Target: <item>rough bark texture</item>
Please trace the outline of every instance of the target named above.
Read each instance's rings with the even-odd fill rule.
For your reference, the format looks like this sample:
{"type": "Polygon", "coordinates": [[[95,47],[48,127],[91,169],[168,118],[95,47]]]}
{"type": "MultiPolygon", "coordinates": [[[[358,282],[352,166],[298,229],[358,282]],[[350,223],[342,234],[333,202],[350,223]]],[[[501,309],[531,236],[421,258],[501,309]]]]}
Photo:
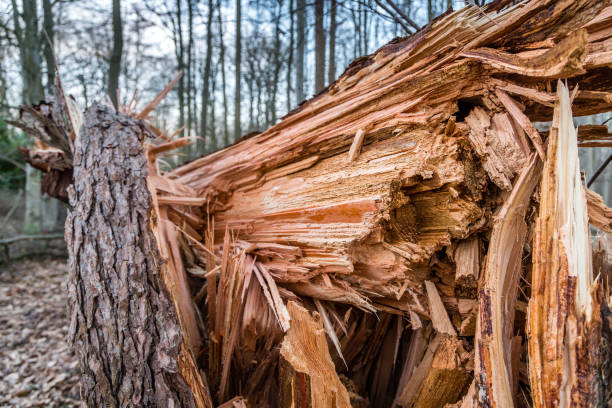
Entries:
{"type": "Polygon", "coordinates": [[[150,225],[153,221],[151,196],[146,184],[147,168],[142,142],[148,135],[141,122],[95,105],[85,114],[85,124],[75,145],[74,164],[75,183],[71,191],[70,201],[73,208],[67,219],[66,236],[70,256],[69,303],[71,314],[71,336],[79,356],[82,373],[82,400],[91,407],[159,406],[194,406],[189,388],[178,373],[178,361],[182,340],[174,307],[160,275],[162,263],[150,225]]]}

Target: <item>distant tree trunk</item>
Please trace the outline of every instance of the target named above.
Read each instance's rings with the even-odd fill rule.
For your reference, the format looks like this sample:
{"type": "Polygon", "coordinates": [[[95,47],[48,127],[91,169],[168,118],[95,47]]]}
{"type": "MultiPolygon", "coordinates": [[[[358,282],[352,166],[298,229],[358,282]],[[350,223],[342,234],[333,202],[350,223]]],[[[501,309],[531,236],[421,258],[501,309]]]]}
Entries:
{"type": "Polygon", "coordinates": [[[119,82],[119,77],[121,66],[121,62],[123,46],[123,32],[121,14],[120,0],[112,0],[112,15],[113,37],[113,46],[110,58],[108,80],[108,94],[116,110],[119,102],[117,99],[117,93],[119,82]]]}
{"type": "MultiPolygon", "coordinates": [[[[19,12],[16,0],[12,0],[14,29],[16,38],[19,48],[22,82],[22,103],[31,105],[43,99],[42,75],[40,49],[40,41],[38,25],[37,0],[22,0],[22,13],[19,12]],[[20,19],[20,14],[23,21],[23,27],[20,19]]],[[[40,232],[41,227],[41,198],[40,183],[41,177],[40,172],[27,165],[26,170],[24,231],[30,233],[40,232]]]]}
{"type": "Polygon", "coordinates": [[[427,0],[427,15],[428,21],[432,21],[434,17],[433,6],[433,0],[427,0]]]}
{"type": "Polygon", "coordinates": [[[366,7],[364,7],[366,6],[362,7],[363,17],[362,23],[363,25],[362,35],[363,43],[363,54],[366,55],[368,54],[368,11],[366,7]]]}
{"type": "Polygon", "coordinates": [[[453,0],[447,0],[446,3],[446,9],[449,10],[453,8],[453,0]]]}
{"type": "MultiPolygon", "coordinates": [[[[176,8],[177,18],[175,40],[176,55],[178,64],[178,71],[185,71],[185,49],[183,36],[182,15],[182,0],[176,0],[176,8]]],[[[179,128],[185,125],[185,74],[179,79],[177,93],[178,91],[179,113],[179,128]]]]}
{"type": "Polygon", "coordinates": [[[54,42],[54,26],[51,0],[43,0],[43,28],[45,35],[42,39],[47,72],[47,89],[50,89],[54,83],[55,73],[55,65],[53,52],[54,42]]]}
{"type": "MultiPolygon", "coordinates": [[[[249,132],[255,130],[254,111],[255,96],[254,85],[254,80],[253,75],[249,75],[245,78],[246,80],[249,93],[249,123],[248,128],[249,132]]],[[[255,72],[252,69],[251,72],[255,72]]]]}
{"type": "Polygon", "coordinates": [[[226,89],[225,57],[225,47],[223,35],[223,28],[221,14],[221,0],[217,0],[217,5],[218,31],[219,39],[220,53],[219,57],[221,65],[222,92],[223,104],[223,117],[224,135],[223,142],[224,146],[228,146],[230,143],[230,139],[228,125],[228,109],[226,89]]]}
{"type": "Polygon", "coordinates": [[[234,112],[234,140],[238,140],[241,136],[241,116],[240,112],[241,92],[241,88],[240,84],[241,80],[241,0],[236,0],[235,9],[236,7],[236,26],[235,33],[236,37],[235,50],[235,89],[234,112]]]}
{"type": "Polygon", "coordinates": [[[296,83],[295,88],[297,104],[301,103],[305,99],[304,84],[304,70],[305,48],[305,37],[306,15],[306,4],[305,0],[297,0],[297,5],[296,9],[297,15],[297,42],[296,65],[296,83]]]}
{"type": "Polygon", "coordinates": [[[277,11],[275,15],[274,48],[274,69],[273,73],[271,95],[269,104],[270,118],[268,125],[269,126],[275,123],[277,119],[277,108],[276,104],[279,85],[280,77],[280,72],[282,67],[281,58],[281,26],[282,4],[282,0],[277,0],[277,11]]]}
{"type": "Polygon", "coordinates": [[[324,89],[325,85],[325,43],[324,20],[324,0],[314,0],[315,22],[315,93],[317,93],[324,89]]]}
{"type": "Polygon", "coordinates": [[[21,74],[23,83],[22,94],[22,100],[24,104],[33,104],[37,103],[43,99],[44,95],[42,83],[42,77],[39,30],[38,23],[37,4],[37,0],[22,0],[23,9],[21,15],[24,23],[23,28],[19,19],[19,13],[16,2],[17,1],[13,0],[15,33],[18,41],[21,66],[21,74]]]}
{"type": "Polygon", "coordinates": [[[292,67],[293,63],[294,43],[294,0],[289,0],[290,27],[289,31],[290,33],[289,47],[288,48],[289,53],[287,61],[286,96],[286,100],[287,112],[291,111],[292,106],[291,93],[292,67]]]}
{"type": "Polygon", "coordinates": [[[256,80],[257,98],[257,114],[255,120],[255,128],[256,130],[260,130],[261,126],[260,120],[262,116],[262,106],[261,108],[262,102],[261,104],[262,97],[261,99],[262,89],[263,87],[260,80],[256,80]]]}
{"type": "MultiPolygon", "coordinates": [[[[197,113],[192,110],[193,81],[193,9],[194,5],[192,0],[187,0],[188,24],[187,57],[186,71],[187,83],[187,99],[186,103],[187,107],[187,117],[186,126],[187,134],[190,135],[193,128],[193,116],[197,113]]],[[[189,150],[188,146],[185,150],[189,150]]]]}
{"type": "MultiPolygon", "coordinates": [[[[210,77],[212,54],[212,22],[214,9],[213,4],[213,0],[208,0],[208,11],[206,33],[206,54],[202,88],[202,100],[200,128],[200,135],[203,140],[203,149],[200,153],[207,151],[210,151],[207,141],[206,134],[207,136],[207,117],[210,94],[210,77]]],[[[213,146],[211,142],[209,146],[213,146]]]]}
{"type": "Polygon", "coordinates": [[[113,113],[110,109],[94,105],[85,113],[85,123],[74,156],[74,184],[70,190],[72,209],[67,219],[66,234],[69,257],[69,304],[71,316],[70,336],[78,356],[82,375],[81,398],[87,407],[174,407],[194,406],[193,395],[178,372],[178,361],[182,339],[174,306],[160,274],[162,262],[151,227],[152,199],[146,183],[147,164],[142,145],[143,138],[151,136],[140,122],[122,114],[113,113]]]}
{"type": "Polygon", "coordinates": [[[330,15],[329,38],[329,55],[328,78],[328,84],[334,83],[335,79],[335,48],[336,26],[336,0],[331,0],[330,9],[330,15]]]}
{"type": "MultiPolygon", "coordinates": [[[[6,75],[6,69],[4,65],[2,64],[3,60],[1,58],[0,60],[0,100],[5,101],[7,97],[7,95],[8,85],[6,75]]],[[[6,106],[7,105],[2,104],[1,106],[0,104],[0,113],[5,114],[6,114],[7,110],[8,110],[6,106]]]]}
{"type": "MultiPolygon", "coordinates": [[[[49,91],[52,89],[54,83],[55,75],[54,46],[54,23],[51,0],[43,0],[43,34],[41,40],[43,47],[46,68],[47,72],[46,87],[49,91]]],[[[61,206],[58,200],[54,199],[46,194],[42,194],[41,199],[41,227],[43,231],[54,231],[58,226],[58,218],[61,206]]],[[[62,220],[66,212],[62,211],[62,220]]]]}
{"type": "MultiPolygon", "coordinates": [[[[209,98],[210,111],[210,115],[209,128],[208,132],[210,136],[210,144],[208,148],[208,152],[211,152],[217,150],[221,147],[220,139],[217,135],[216,128],[216,121],[215,104],[213,98],[209,98]]],[[[216,90],[216,73],[214,69],[210,76],[210,95],[214,95],[216,90]]]]}

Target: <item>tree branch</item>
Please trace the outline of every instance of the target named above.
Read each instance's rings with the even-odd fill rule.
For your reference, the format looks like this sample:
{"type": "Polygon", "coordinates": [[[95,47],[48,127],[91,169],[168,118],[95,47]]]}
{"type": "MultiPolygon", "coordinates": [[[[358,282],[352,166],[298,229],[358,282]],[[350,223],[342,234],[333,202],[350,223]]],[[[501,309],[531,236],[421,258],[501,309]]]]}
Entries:
{"type": "Polygon", "coordinates": [[[376,4],[377,4],[386,12],[392,17],[394,21],[398,23],[404,30],[405,32],[409,33],[413,32],[402,22],[402,20],[398,18],[396,14],[395,14],[390,10],[379,0],[375,0],[376,4]]]}
{"type": "Polygon", "coordinates": [[[410,18],[404,13],[402,12],[400,8],[395,5],[392,0],[386,0],[389,5],[410,25],[418,31],[421,27],[417,24],[410,18]]]}
{"type": "Polygon", "coordinates": [[[0,160],[7,162],[11,164],[25,172],[27,170],[26,169],[25,165],[7,156],[0,154],[0,160]]]}

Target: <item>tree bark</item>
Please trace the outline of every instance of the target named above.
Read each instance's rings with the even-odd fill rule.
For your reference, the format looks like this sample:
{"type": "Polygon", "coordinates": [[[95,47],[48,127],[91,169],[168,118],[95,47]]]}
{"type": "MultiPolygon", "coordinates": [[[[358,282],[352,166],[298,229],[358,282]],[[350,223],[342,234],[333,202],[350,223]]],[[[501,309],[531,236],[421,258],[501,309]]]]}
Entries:
{"type": "Polygon", "coordinates": [[[220,53],[219,57],[221,66],[222,91],[223,105],[223,125],[224,139],[223,137],[224,146],[228,146],[230,143],[230,139],[228,125],[228,108],[226,86],[225,59],[225,45],[223,35],[223,28],[221,14],[221,0],[218,0],[217,5],[218,31],[219,39],[220,53]]]}
{"type": "Polygon", "coordinates": [[[305,99],[304,86],[304,69],[305,47],[305,36],[306,14],[306,4],[305,0],[297,0],[297,5],[296,9],[297,15],[297,35],[296,70],[296,77],[295,88],[297,104],[301,103],[305,99]]]}
{"type": "Polygon", "coordinates": [[[282,68],[281,55],[281,27],[282,5],[282,0],[277,2],[276,7],[274,37],[274,64],[271,91],[269,99],[268,107],[269,111],[267,127],[276,123],[277,119],[277,97],[279,85],[281,68],[282,68]]]}
{"type": "MultiPolygon", "coordinates": [[[[37,0],[22,0],[22,13],[19,13],[16,0],[12,0],[14,29],[19,49],[22,83],[22,103],[29,105],[36,103],[43,99],[42,77],[37,7],[37,0]],[[23,27],[20,19],[20,14],[23,21],[23,27]]],[[[26,174],[26,187],[24,221],[23,230],[29,233],[35,233],[41,231],[41,212],[40,173],[27,165],[26,174]]]]}
{"type": "Polygon", "coordinates": [[[55,75],[54,46],[54,24],[51,0],[43,0],[43,23],[44,37],[42,37],[45,60],[47,71],[47,88],[50,89],[54,83],[55,75]]]}
{"type": "Polygon", "coordinates": [[[336,20],[336,0],[331,0],[330,7],[330,16],[329,39],[329,54],[328,77],[328,84],[334,83],[335,79],[335,54],[336,20]]]}
{"type": "MultiPolygon", "coordinates": [[[[173,39],[177,64],[177,68],[179,72],[183,72],[185,68],[185,46],[183,37],[182,14],[182,0],[176,0],[175,4],[176,10],[176,22],[172,16],[171,21],[173,32],[173,39]]],[[[179,119],[178,124],[179,128],[183,127],[185,123],[185,75],[181,75],[178,82],[177,93],[179,109],[179,119]]],[[[185,131],[180,131],[181,136],[185,131]]]]}
{"type": "Polygon", "coordinates": [[[207,20],[206,43],[206,55],[203,79],[202,82],[202,96],[200,137],[203,137],[203,149],[199,152],[204,154],[204,151],[208,150],[212,143],[207,143],[206,134],[207,136],[207,120],[209,100],[210,90],[210,77],[212,54],[212,21],[214,9],[212,0],[208,0],[208,13],[207,20]]]}
{"type": "Polygon", "coordinates": [[[324,17],[324,0],[315,0],[314,4],[315,18],[315,94],[323,90],[325,86],[325,46],[324,17]]]}
{"type": "Polygon", "coordinates": [[[187,82],[187,99],[186,103],[187,107],[187,119],[186,124],[187,134],[190,135],[193,128],[193,118],[196,114],[196,110],[192,110],[192,101],[195,90],[193,84],[193,14],[194,0],[187,0],[188,23],[187,56],[186,72],[187,82]]]}
{"type": "Polygon", "coordinates": [[[152,204],[146,181],[147,164],[142,145],[144,139],[151,136],[140,122],[95,104],[86,112],[85,123],[75,147],[74,170],[75,182],[70,192],[71,211],[66,223],[66,238],[70,256],[69,303],[71,316],[70,335],[78,354],[82,375],[81,397],[88,407],[193,406],[193,397],[182,377],[178,373],[178,360],[181,349],[182,337],[173,305],[160,273],[162,263],[151,228],[152,204]]]}
{"type": "Polygon", "coordinates": [[[286,93],[286,101],[287,113],[291,110],[293,102],[291,99],[292,81],[292,71],[293,65],[295,29],[294,25],[295,15],[294,4],[295,4],[294,0],[289,0],[289,4],[290,26],[289,30],[290,36],[288,51],[289,53],[287,61],[286,93]]]}
{"type": "Polygon", "coordinates": [[[236,23],[235,59],[235,88],[234,111],[234,140],[238,140],[241,136],[241,113],[240,109],[241,91],[241,9],[242,5],[241,4],[242,0],[236,0],[235,6],[236,8],[236,23]]]}
{"type": "Polygon", "coordinates": [[[120,0],[113,0],[112,5],[113,44],[113,48],[111,53],[108,78],[108,94],[116,110],[118,106],[117,92],[119,83],[119,78],[123,46],[123,32],[121,14],[120,0]]]}

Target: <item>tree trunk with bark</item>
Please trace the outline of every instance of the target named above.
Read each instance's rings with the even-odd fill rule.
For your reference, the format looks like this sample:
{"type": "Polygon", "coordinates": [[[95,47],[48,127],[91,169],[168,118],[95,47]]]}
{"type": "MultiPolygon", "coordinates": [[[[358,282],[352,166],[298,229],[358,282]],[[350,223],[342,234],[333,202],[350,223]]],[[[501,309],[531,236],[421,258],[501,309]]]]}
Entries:
{"type": "Polygon", "coordinates": [[[54,19],[51,0],[43,0],[43,25],[44,35],[42,39],[44,46],[43,45],[45,59],[45,63],[47,71],[47,88],[51,89],[54,83],[55,75],[54,41],[54,19]]]}
{"type": "Polygon", "coordinates": [[[328,76],[328,84],[332,84],[336,78],[335,57],[336,27],[337,23],[336,20],[336,0],[330,0],[330,12],[329,41],[328,76]]]}
{"type": "Polygon", "coordinates": [[[212,64],[212,25],[214,9],[213,4],[213,0],[208,0],[208,8],[206,38],[206,53],[204,71],[202,79],[202,97],[200,137],[203,138],[201,151],[198,153],[202,154],[207,151],[211,151],[214,147],[206,140],[208,121],[208,113],[210,90],[211,62],[212,64]]]}
{"type": "Polygon", "coordinates": [[[117,94],[119,83],[119,76],[121,68],[121,62],[123,46],[123,32],[120,0],[112,0],[112,16],[113,38],[113,47],[111,52],[108,75],[108,94],[115,108],[117,110],[119,101],[118,102],[117,94]]]}
{"type": "Polygon", "coordinates": [[[236,11],[235,34],[235,82],[234,86],[235,90],[234,105],[234,141],[238,140],[242,135],[241,124],[241,45],[241,24],[242,26],[241,16],[242,0],[236,0],[235,7],[236,11]]]}
{"type": "Polygon", "coordinates": [[[231,143],[230,139],[228,123],[228,108],[226,86],[225,57],[225,44],[223,34],[223,27],[221,15],[221,0],[218,0],[217,5],[217,20],[219,43],[219,54],[221,77],[223,112],[223,145],[227,146],[231,143]]]}
{"type": "Polygon", "coordinates": [[[315,26],[315,94],[323,90],[325,86],[325,66],[326,46],[324,26],[324,0],[315,0],[314,4],[315,26]]]}
{"type": "Polygon", "coordinates": [[[301,103],[305,98],[305,80],[304,73],[305,51],[306,9],[306,4],[305,0],[296,0],[297,3],[296,8],[297,19],[296,50],[296,77],[295,84],[296,100],[297,104],[301,103]]]}
{"type": "Polygon", "coordinates": [[[154,137],[141,122],[94,104],[87,112],[74,151],[74,183],[70,191],[71,210],[67,220],[66,236],[70,258],[69,301],[71,320],[70,335],[78,353],[82,374],[81,397],[88,407],[157,406],[194,406],[194,398],[187,383],[179,374],[179,357],[181,353],[182,337],[173,301],[163,279],[163,263],[153,231],[156,220],[153,211],[153,201],[147,186],[148,163],[144,153],[143,140],[154,137]]]}
{"type": "MultiPolygon", "coordinates": [[[[12,0],[14,32],[19,48],[22,84],[22,104],[35,104],[42,100],[44,95],[42,83],[42,76],[37,4],[37,0],[22,0],[22,12],[19,12],[16,0],[12,0]]],[[[41,209],[42,205],[42,199],[40,189],[41,178],[39,173],[30,166],[26,166],[25,207],[23,228],[25,232],[34,233],[41,231],[42,217],[41,209]]]]}

